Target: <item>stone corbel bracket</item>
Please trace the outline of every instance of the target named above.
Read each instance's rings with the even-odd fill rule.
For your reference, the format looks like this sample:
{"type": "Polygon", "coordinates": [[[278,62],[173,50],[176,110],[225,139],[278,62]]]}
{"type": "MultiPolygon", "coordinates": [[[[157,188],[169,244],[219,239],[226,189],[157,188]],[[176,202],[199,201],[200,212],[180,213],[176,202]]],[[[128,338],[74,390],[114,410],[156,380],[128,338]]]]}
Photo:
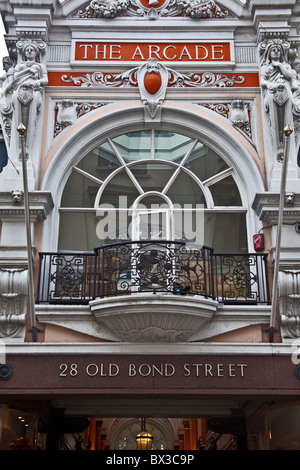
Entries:
{"type": "Polygon", "coordinates": [[[26,324],[28,281],[28,272],[26,269],[0,268],[0,338],[2,338],[6,341],[23,341],[25,336],[26,324]]]}
{"type": "Polygon", "coordinates": [[[300,337],[300,270],[284,270],[279,272],[279,310],[281,327],[282,337],[284,341],[293,340],[300,337]]]}
{"type": "MultiPolygon", "coordinates": [[[[17,190],[10,192],[0,192],[0,220],[11,218],[21,218],[25,221],[25,211],[22,191],[17,190]]],[[[53,202],[51,194],[49,192],[33,191],[29,193],[30,218],[32,222],[35,223],[45,219],[53,208],[53,202]]]]}
{"type": "MultiPolygon", "coordinates": [[[[278,225],[279,201],[280,197],[279,193],[267,192],[266,193],[256,194],[255,198],[252,205],[252,208],[256,213],[261,221],[268,223],[270,225],[278,225]]],[[[284,224],[296,224],[300,219],[300,194],[296,194],[286,193],[286,197],[283,216],[284,216],[284,224]]]]}

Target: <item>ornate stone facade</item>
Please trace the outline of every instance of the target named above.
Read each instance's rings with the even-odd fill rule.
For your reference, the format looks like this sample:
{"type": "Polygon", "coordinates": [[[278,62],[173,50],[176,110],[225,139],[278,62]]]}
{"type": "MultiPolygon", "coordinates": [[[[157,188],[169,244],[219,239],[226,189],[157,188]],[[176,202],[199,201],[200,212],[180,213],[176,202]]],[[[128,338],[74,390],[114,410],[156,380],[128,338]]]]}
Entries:
{"type": "MultiPolygon", "coordinates": [[[[299,5],[293,0],[46,0],[42,2],[1,0],[1,11],[6,29],[7,50],[0,79],[0,121],[9,159],[0,174],[0,346],[5,345],[14,373],[12,381],[0,371],[0,403],[7,390],[21,401],[24,394],[28,399],[24,407],[38,398],[42,410],[50,410],[39,430],[53,429],[52,410],[71,416],[104,418],[108,410],[116,417],[116,429],[104,429],[98,420],[94,436],[111,436],[108,445],[113,445],[123,416],[136,416],[147,409],[170,437],[167,444],[177,446],[192,428],[185,416],[216,417],[210,430],[235,432],[237,443],[246,429],[250,441],[267,448],[280,448],[285,436],[276,441],[277,420],[267,413],[300,394],[299,369],[292,361],[292,347],[300,338],[300,171],[297,156],[300,143],[300,72],[299,5]],[[275,337],[270,336],[272,283],[277,235],[281,177],[285,148],[284,127],[289,123],[291,128],[281,245],[275,337]],[[21,121],[26,127],[26,161],[28,173],[30,229],[32,237],[36,303],[34,312],[29,310],[27,244],[20,139],[17,129],[21,121]],[[190,213],[197,209],[190,232],[178,235],[180,225],[186,222],[180,211],[182,207],[190,213]],[[106,228],[112,220],[100,210],[113,215],[114,239],[100,235],[99,226],[106,228]],[[176,412],[183,419],[172,430],[166,417],[176,412]],[[201,213],[201,241],[195,231],[201,213]],[[32,333],[32,313],[37,323],[36,337],[32,333]],[[116,204],[119,197],[126,197],[127,207],[116,204]],[[166,374],[170,365],[174,363],[174,375],[166,374]],[[154,229],[148,220],[156,217],[154,229]],[[28,364],[37,364],[27,373],[28,364]],[[184,245],[184,256],[177,243],[184,245]]],[[[5,414],[0,406],[0,450],[2,443],[1,420],[5,414]]],[[[292,440],[300,450],[298,430],[292,440]]],[[[208,448],[217,447],[217,441],[209,441],[208,448]]]]}

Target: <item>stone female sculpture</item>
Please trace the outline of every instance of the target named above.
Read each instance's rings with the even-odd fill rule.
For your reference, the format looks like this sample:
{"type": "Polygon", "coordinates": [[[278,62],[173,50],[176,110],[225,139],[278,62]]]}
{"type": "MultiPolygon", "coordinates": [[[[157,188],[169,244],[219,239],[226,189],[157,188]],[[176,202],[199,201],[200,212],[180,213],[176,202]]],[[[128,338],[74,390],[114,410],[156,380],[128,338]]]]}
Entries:
{"type": "Polygon", "coordinates": [[[262,64],[260,72],[261,81],[261,85],[263,92],[263,98],[264,108],[269,117],[269,121],[274,148],[277,154],[277,159],[280,161],[283,157],[283,143],[284,145],[283,130],[287,124],[292,124],[293,120],[292,109],[292,85],[295,74],[291,66],[286,59],[286,51],[287,47],[281,39],[271,41],[265,46],[265,50],[262,56],[262,64]]]}
{"type": "Polygon", "coordinates": [[[22,122],[26,128],[26,152],[28,160],[34,160],[34,155],[38,155],[38,148],[40,144],[41,133],[39,131],[40,117],[43,105],[43,97],[44,89],[48,82],[47,70],[44,64],[40,63],[40,50],[44,48],[45,43],[27,40],[17,42],[17,48],[20,54],[20,58],[16,65],[11,65],[2,79],[1,98],[2,104],[1,110],[2,125],[5,120],[6,126],[3,127],[5,133],[5,128],[9,129],[5,137],[8,153],[11,161],[18,167],[20,153],[19,138],[17,129],[22,122]]]}

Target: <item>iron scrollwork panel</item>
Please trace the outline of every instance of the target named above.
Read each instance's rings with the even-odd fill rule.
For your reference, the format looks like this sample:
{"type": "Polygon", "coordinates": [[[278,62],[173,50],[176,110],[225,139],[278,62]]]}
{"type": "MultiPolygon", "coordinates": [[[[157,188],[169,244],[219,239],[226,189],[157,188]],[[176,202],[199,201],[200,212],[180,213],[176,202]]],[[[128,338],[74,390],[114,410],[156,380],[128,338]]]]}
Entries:
{"type": "Polygon", "coordinates": [[[51,254],[47,259],[44,260],[44,269],[43,271],[45,276],[44,283],[48,277],[48,302],[67,302],[71,301],[76,302],[88,301],[93,297],[94,269],[94,255],[76,254],[58,254],[51,254]]]}
{"type": "Polygon", "coordinates": [[[240,255],[225,254],[221,255],[216,255],[216,279],[217,295],[221,297],[225,302],[236,301],[242,301],[255,302],[259,301],[259,285],[257,259],[256,255],[248,255],[250,254],[240,255]]]}
{"type": "Polygon", "coordinates": [[[98,251],[101,275],[99,292],[101,296],[112,295],[123,293],[146,292],[167,292],[175,294],[184,294],[189,293],[207,295],[207,281],[208,273],[205,266],[205,257],[202,250],[188,250],[184,244],[177,242],[160,242],[149,241],[145,242],[134,242],[101,247],[98,251]]]}
{"type": "Polygon", "coordinates": [[[94,298],[126,294],[134,294],[140,292],[165,293],[179,295],[199,295],[203,297],[215,298],[225,303],[269,303],[269,296],[266,261],[266,255],[250,254],[215,254],[211,248],[192,249],[181,242],[155,241],[128,242],[107,245],[97,248],[94,253],[41,253],[40,276],[37,302],[68,303],[87,303],[94,298]]]}

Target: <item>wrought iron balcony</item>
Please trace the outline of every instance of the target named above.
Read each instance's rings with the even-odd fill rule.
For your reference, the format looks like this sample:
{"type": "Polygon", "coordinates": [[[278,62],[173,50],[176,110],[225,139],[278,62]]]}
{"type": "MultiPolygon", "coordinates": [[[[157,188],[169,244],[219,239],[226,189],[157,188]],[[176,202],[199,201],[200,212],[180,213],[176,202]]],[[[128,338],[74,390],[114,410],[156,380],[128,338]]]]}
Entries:
{"type": "Polygon", "coordinates": [[[266,254],[217,254],[210,248],[192,249],[180,241],[144,241],[117,243],[99,247],[92,253],[40,253],[40,273],[37,303],[78,303],[83,304],[100,297],[146,293],[165,293],[171,295],[189,295],[215,299],[224,304],[233,303],[269,303],[269,295],[267,275],[266,254]]]}

